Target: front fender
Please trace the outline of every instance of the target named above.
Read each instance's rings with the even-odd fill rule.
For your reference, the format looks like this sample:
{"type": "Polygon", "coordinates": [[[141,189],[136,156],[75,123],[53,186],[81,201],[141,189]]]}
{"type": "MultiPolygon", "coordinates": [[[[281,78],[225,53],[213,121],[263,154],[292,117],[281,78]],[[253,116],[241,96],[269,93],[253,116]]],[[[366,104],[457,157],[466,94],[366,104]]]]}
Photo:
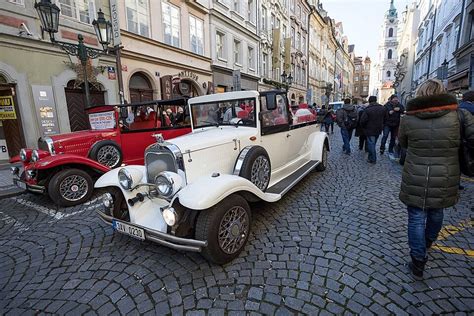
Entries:
{"type": "Polygon", "coordinates": [[[311,160],[320,161],[322,161],[322,154],[324,146],[327,146],[328,152],[329,150],[329,140],[328,135],[324,132],[315,132],[311,140],[311,160]]]}
{"type": "Polygon", "coordinates": [[[78,155],[72,154],[59,154],[45,157],[41,159],[35,163],[35,169],[43,170],[44,169],[48,169],[60,166],[74,164],[84,165],[104,173],[111,169],[101,164],[96,161],[89,158],[78,155]]]}
{"type": "Polygon", "coordinates": [[[264,193],[248,180],[242,177],[234,175],[220,175],[216,177],[209,176],[200,177],[200,178],[183,188],[178,194],[180,204],[187,208],[195,210],[202,210],[207,209],[215,205],[231,194],[243,191],[252,193],[259,198],[267,202],[275,202],[282,198],[280,194],[264,193]]]}
{"type": "MultiPolygon", "coordinates": [[[[112,169],[101,176],[95,183],[95,188],[100,188],[112,186],[118,187],[122,189],[118,181],[118,174],[119,170],[123,169],[127,169],[134,172],[139,172],[143,175],[140,180],[137,184],[146,183],[146,170],[145,166],[137,165],[130,165],[125,167],[112,169]]],[[[123,191],[126,193],[133,192],[134,197],[138,191],[134,190],[135,191],[123,191]]]]}

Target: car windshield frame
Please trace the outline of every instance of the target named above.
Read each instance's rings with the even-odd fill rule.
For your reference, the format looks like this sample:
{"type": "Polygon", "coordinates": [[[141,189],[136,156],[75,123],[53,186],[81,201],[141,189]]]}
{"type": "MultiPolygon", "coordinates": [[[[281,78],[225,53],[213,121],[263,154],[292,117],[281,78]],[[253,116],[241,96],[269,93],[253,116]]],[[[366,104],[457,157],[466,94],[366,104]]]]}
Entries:
{"type": "Polygon", "coordinates": [[[193,129],[197,129],[215,126],[234,126],[257,127],[257,117],[256,113],[257,99],[256,97],[249,97],[245,98],[239,98],[224,100],[212,101],[193,103],[190,104],[190,109],[193,129]],[[202,115],[201,111],[207,111],[208,115],[202,115]],[[248,112],[248,116],[243,112],[240,116],[238,113],[242,111],[248,112]],[[197,122],[203,122],[200,124],[197,122]],[[241,121],[244,124],[240,124],[241,121]]]}

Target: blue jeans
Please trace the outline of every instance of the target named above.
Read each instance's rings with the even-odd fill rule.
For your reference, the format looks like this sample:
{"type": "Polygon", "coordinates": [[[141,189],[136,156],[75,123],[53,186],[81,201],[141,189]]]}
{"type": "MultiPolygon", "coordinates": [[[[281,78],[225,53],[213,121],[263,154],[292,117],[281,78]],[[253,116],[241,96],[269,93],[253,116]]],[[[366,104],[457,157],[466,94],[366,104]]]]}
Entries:
{"type": "Polygon", "coordinates": [[[376,145],[378,138],[378,136],[367,136],[367,140],[368,156],[368,160],[375,163],[376,161],[376,145]]]}
{"type": "Polygon", "coordinates": [[[342,127],[341,130],[342,139],[344,144],[343,147],[343,151],[346,153],[350,154],[351,150],[350,146],[350,142],[352,137],[353,129],[349,129],[349,130],[344,127],[342,127]]]}
{"type": "Polygon", "coordinates": [[[398,135],[398,126],[394,127],[384,126],[383,133],[383,135],[380,146],[380,151],[385,151],[385,146],[389,135],[390,133],[390,140],[388,152],[393,154],[393,151],[397,135],[398,135]]]}
{"type": "Polygon", "coordinates": [[[410,249],[410,255],[417,260],[423,261],[427,257],[426,252],[426,241],[435,242],[442,227],[443,219],[443,209],[426,209],[424,210],[420,208],[407,206],[408,214],[408,241],[410,249]]]}

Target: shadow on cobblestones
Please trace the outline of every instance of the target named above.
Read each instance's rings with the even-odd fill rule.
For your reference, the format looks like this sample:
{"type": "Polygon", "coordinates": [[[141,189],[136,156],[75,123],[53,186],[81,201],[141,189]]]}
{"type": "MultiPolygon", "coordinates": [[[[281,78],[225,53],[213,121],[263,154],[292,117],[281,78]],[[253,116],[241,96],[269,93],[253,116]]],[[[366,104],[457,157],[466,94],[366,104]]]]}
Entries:
{"type": "MultiPolygon", "coordinates": [[[[462,254],[452,254],[437,250],[431,251],[425,281],[414,281],[407,275],[405,264],[408,257],[406,233],[407,211],[398,199],[401,172],[400,166],[383,156],[376,165],[368,165],[363,152],[354,152],[351,157],[343,156],[339,134],[333,134],[329,168],[323,173],[312,173],[300,183],[278,203],[271,204],[260,202],[252,205],[254,222],[248,245],[240,257],[224,267],[209,264],[198,254],[180,252],[113,233],[111,228],[100,223],[94,212],[98,205],[97,197],[86,205],[66,209],[57,208],[43,196],[26,195],[0,200],[0,311],[10,314],[45,312],[59,314],[72,313],[110,314],[117,311],[121,314],[154,313],[190,314],[248,312],[267,314],[340,314],[344,313],[383,314],[431,314],[474,311],[473,258],[462,254]]],[[[472,215],[474,183],[466,182],[459,205],[446,211],[445,225],[464,225],[462,230],[455,231],[436,245],[474,250],[472,215]]]]}

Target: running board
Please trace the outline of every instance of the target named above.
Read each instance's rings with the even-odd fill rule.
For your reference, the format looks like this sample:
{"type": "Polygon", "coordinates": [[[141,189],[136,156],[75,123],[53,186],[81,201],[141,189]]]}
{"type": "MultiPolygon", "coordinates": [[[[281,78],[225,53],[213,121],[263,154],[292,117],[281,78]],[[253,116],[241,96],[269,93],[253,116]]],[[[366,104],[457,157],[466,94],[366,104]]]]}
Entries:
{"type": "Polygon", "coordinates": [[[314,160],[308,162],[303,166],[299,169],[290,175],[274,185],[265,191],[267,193],[279,194],[283,196],[285,194],[303,178],[314,169],[319,165],[320,161],[312,161],[314,160]]]}

